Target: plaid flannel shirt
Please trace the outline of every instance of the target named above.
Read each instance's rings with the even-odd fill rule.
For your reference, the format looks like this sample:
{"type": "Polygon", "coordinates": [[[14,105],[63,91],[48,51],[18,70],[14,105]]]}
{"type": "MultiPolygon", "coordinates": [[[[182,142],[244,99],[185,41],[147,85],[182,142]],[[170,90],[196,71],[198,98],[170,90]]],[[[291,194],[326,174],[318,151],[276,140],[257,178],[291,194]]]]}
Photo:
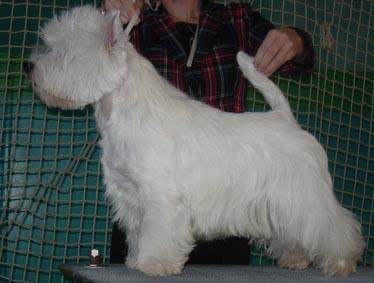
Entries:
{"type": "MultiPolygon", "coordinates": [[[[261,17],[258,13],[254,12],[248,4],[230,4],[226,6],[214,3],[208,0],[202,0],[201,12],[199,19],[198,44],[193,63],[190,69],[186,66],[188,55],[184,49],[182,42],[175,25],[165,8],[161,5],[158,11],[145,10],[142,16],[140,24],[134,28],[131,34],[131,39],[138,52],[151,61],[161,75],[182,91],[214,107],[231,112],[245,112],[244,98],[248,83],[241,74],[236,61],[236,53],[242,49],[253,56],[264,39],[268,31],[274,28],[272,24],[261,17]]],[[[281,73],[288,75],[300,74],[311,70],[313,66],[313,49],[310,38],[307,33],[299,29],[295,29],[304,41],[304,49],[301,58],[286,63],[280,69],[281,73]]]]}

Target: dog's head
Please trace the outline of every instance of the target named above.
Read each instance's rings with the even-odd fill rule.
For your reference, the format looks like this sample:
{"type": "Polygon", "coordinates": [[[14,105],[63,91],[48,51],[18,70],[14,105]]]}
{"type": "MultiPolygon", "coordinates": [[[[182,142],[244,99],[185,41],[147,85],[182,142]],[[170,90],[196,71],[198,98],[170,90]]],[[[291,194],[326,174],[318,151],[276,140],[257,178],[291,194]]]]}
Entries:
{"type": "Polygon", "coordinates": [[[73,9],[54,18],[43,27],[41,35],[44,43],[44,48],[33,53],[28,61],[24,63],[24,68],[27,75],[32,84],[34,90],[48,106],[70,109],[80,108],[99,100],[105,95],[121,87],[127,72],[127,64],[125,46],[129,39],[124,33],[119,17],[119,11],[114,11],[103,15],[92,6],[81,6],[73,9]]]}

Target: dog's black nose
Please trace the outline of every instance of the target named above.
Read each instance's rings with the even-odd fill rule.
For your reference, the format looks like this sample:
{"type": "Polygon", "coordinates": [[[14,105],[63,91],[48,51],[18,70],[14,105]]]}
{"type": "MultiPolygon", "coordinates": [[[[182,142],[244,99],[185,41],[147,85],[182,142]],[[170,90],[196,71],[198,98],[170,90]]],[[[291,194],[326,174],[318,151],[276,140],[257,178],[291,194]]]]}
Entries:
{"type": "Polygon", "coordinates": [[[29,61],[25,61],[24,63],[23,61],[23,69],[26,74],[30,74],[32,71],[34,67],[33,63],[29,61]]]}

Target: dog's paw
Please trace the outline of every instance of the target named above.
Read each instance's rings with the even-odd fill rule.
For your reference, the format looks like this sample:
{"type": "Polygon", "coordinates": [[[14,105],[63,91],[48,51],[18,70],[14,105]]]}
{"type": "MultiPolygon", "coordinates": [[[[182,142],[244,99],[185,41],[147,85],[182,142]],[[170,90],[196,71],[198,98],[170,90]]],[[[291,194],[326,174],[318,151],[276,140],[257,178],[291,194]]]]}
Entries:
{"type": "Polygon", "coordinates": [[[329,264],[328,267],[322,267],[322,273],[327,276],[331,276],[346,277],[350,274],[354,272],[356,272],[356,261],[343,259],[333,264],[329,264]]]}
{"type": "Polygon", "coordinates": [[[294,269],[304,269],[308,267],[310,265],[310,261],[305,254],[305,252],[301,249],[296,249],[295,251],[289,252],[284,253],[277,261],[278,266],[279,266],[283,268],[294,269]]]}
{"type": "Polygon", "coordinates": [[[164,276],[171,275],[180,274],[182,270],[182,266],[177,265],[173,264],[165,264],[158,260],[144,260],[140,262],[139,261],[136,268],[149,276],[164,276]]]}
{"type": "Polygon", "coordinates": [[[135,258],[127,257],[126,260],[126,264],[125,262],[126,267],[133,269],[136,269],[137,267],[137,262],[135,258]]]}
{"type": "Polygon", "coordinates": [[[278,260],[277,262],[278,266],[279,266],[283,268],[293,269],[297,269],[299,270],[307,268],[310,264],[310,261],[304,258],[302,259],[293,257],[290,258],[283,258],[278,260]]]}

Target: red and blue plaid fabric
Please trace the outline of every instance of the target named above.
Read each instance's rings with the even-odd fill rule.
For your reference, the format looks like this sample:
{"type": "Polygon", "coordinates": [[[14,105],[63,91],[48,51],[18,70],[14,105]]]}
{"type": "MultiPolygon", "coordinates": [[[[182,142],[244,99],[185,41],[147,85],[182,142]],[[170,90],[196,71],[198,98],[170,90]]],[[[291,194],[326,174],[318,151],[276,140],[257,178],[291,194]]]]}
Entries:
{"type": "MultiPolygon", "coordinates": [[[[182,91],[214,107],[231,112],[243,112],[245,92],[248,84],[241,74],[236,61],[236,55],[239,50],[243,50],[250,54],[254,55],[269,30],[275,28],[272,24],[264,19],[247,4],[230,4],[226,6],[214,3],[208,0],[203,0],[199,19],[198,44],[193,63],[190,68],[186,67],[188,55],[184,49],[180,35],[174,23],[162,5],[157,12],[149,10],[144,11],[140,24],[134,28],[131,34],[131,39],[135,47],[144,56],[150,60],[162,76],[182,91]]],[[[302,60],[298,63],[291,61],[283,65],[280,70],[283,74],[290,75],[305,73],[313,68],[313,48],[308,34],[300,30],[294,29],[304,38],[304,55],[302,60]]]]}

